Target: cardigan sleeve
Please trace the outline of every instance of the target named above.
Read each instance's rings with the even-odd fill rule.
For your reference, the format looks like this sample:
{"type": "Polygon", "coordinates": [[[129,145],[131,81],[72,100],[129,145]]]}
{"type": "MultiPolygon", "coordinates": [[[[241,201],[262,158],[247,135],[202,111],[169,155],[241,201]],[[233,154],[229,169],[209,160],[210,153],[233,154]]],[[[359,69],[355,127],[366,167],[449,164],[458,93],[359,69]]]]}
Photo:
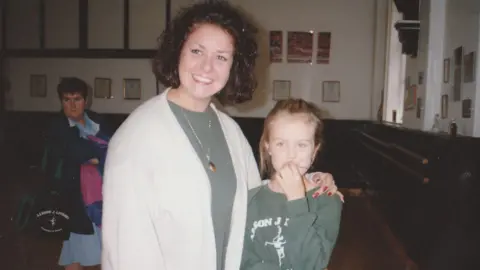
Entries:
{"type": "Polygon", "coordinates": [[[102,270],[113,270],[152,269],[161,270],[165,269],[163,254],[158,252],[158,240],[156,236],[151,207],[148,202],[148,196],[146,190],[147,184],[152,176],[148,163],[139,154],[135,154],[136,150],[122,151],[116,151],[114,144],[113,149],[109,149],[105,168],[103,194],[102,255],[102,270]],[[134,153],[125,155],[129,151],[134,153]]]}

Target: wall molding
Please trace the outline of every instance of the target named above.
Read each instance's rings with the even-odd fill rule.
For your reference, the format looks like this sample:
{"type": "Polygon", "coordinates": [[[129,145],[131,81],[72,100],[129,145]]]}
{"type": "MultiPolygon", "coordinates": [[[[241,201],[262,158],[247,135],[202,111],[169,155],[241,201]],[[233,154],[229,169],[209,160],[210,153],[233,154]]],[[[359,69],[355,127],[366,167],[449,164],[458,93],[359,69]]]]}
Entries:
{"type": "Polygon", "coordinates": [[[95,58],[112,58],[116,59],[121,58],[129,59],[136,58],[152,58],[155,54],[157,50],[140,49],[136,49],[132,50],[128,49],[63,49],[21,49],[15,50],[9,49],[5,51],[5,57],[24,58],[95,58]]]}

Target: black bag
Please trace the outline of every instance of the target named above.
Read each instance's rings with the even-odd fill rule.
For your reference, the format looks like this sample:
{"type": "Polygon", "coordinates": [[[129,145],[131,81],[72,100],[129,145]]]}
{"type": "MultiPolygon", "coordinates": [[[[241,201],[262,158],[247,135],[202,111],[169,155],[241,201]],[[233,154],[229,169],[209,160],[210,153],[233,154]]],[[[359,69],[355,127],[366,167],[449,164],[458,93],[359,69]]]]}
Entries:
{"type": "Polygon", "coordinates": [[[14,220],[17,230],[17,231],[22,232],[32,233],[36,235],[40,235],[52,237],[66,238],[70,232],[69,227],[69,222],[70,218],[64,207],[65,204],[61,194],[51,189],[47,189],[36,194],[27,194],[23,196],[20,202],[18,210],[14,220]]]}
{"type": "MultiPolygon", "coordinates": [[[[70,218],[66,209],[67,204],[65,198],[62,194],[52,187],[52,182],[47,181],[43,183],[42,187],[30,193],[25,194],[21,199],[19,203],[19,207],[15,216],[14,221],[17,231],[22,232],[32,233],[36,235],[43,235],[63,238],[64,239],[68,238],[70,232],[69,225],[70,218]]],[[[55,178],[60,179],[62,163],[61,160],[56,166],[56,174],[55,178]]],[[[42,163],[42,171],[45,172],[46,165],[48,157],[48,151],[45,151],[42,163]]]]}

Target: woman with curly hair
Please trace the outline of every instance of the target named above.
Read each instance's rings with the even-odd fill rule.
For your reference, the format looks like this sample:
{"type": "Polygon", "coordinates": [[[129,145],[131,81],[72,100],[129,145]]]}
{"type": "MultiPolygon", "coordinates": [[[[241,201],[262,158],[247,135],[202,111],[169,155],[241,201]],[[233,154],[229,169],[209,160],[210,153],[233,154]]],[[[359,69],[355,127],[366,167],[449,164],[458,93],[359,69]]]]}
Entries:
{"type": "MultiPolygon", "coordinates": [[[[225,2],[198,3],[181,11],[159,38],[159,50],[153,62],[155,75],[167,88],[162,94],[152,98],[137,108],[120,127],[110,142],[104,174],[103,243],[102,270],[222,269],[239,270],[246,216],[247,190],[259,186],[261,182],[257,165],[250,146],[241,130],[234,120],[218,110],[211,102],[213,96],[220,94],[226,101],[239,102],[251,99],[256,83],[254,72],[255,61],[257,56],[256,29],[239,11],[225,2]]],[[[337,188],[332,183],[327,188],[337,188]]]]}

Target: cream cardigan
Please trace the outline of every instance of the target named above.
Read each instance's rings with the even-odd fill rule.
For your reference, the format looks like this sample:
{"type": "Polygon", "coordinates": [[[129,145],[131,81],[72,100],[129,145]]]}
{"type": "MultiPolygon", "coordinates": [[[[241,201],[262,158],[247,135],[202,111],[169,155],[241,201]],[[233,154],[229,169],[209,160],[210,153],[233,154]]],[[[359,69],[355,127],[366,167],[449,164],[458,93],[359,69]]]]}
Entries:
{"type": "MultiPolygon", "coordinates": [[[[103,237],[102,270],[216,270],[216,250],[211,213],[211,193],[209,179],[197,155],[169,107],[166,92],[149,100],[134,110],[117,131],[110,142],[104,174],[104,196],[102,233],[103,237]]],[[[258,169],[250,146],[239,127],[234,120],[211,105],[217,114],[226,137],[237,179],[237,190],[234,200],[230,238],[227,248],[225,270],[238,270],[240,266],[246,218],[247,190],[261,185],[258,169]]]]}

